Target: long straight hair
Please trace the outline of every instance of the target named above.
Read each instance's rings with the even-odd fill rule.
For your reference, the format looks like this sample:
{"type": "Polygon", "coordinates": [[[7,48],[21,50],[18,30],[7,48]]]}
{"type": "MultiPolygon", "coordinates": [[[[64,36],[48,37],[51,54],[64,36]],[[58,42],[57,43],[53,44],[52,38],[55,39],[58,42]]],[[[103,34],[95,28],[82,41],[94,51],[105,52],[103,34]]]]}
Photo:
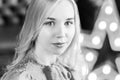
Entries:
{"type": "MultiPolygon", "coordinates": [[[[38,35],[38,33],[42,28],[42,26],[41,26],[46,18],[49,16],[57,5],[59,5],[60,1],[65,1],[63,0],[32,0],[31,3],[28,8],[25,19],[22,29],[18,37],[18,41],[17,45],[15,49],[15,55],[13,61],[10,65],[7,66],[8,71],[2,76],[1,80],[7,79],[6,78],[6,76],[13,71],[16,67],[17,66],[23,61],[23,62],[27,59],[26,56],[29,56],[31,54],[30,52],[35,45],[34,44],[38,35]]],[[[59,60],[62,64],[67,66],[73,70],[77,70],[81,69],[81,65],[85,64],[84,58],[83,57],[81,53],[80,46],[80,25],[81,27],[80,23],[80,19],[77,6],[74,0],[67,0],[70,2],[74,9],[75,25],[75,34],[73,39],[71,43],[64,53],[65,54],[62,54],[59,58],[59,60]]],[[[77,79],[79,80],[80,78],[81,71],[80,74],[76,74],[78,75],[77,79]]],[[[24,66],[24,63],[23,64],[24,66]]]]}
{"type": "MultiPolygon", "coordinates": [[[[54,9],[58,4],[59,6],[60,1],[65,1],[63,0],[32,0],[30,5],[29,6],[27,11],[25,20],[21,31],[18,37],[18,41],[15,51],[15,55],[12,63],[7,67],[9,71],[10,70],[14,68],[14,67],[20,63],[20,62],[25,60],[27,55],[30,55],[29,52],[32,48],[34,48],[33,42],[34,43],[38,35],[38,33],[41,29],[42,28],[41,24],[42,25],[44,21],[48,16],[54,9]]],[[[75,35],[70,45],[66,50],[64,54],[59,57],[59,60],[64,64],[68,66],[73,69],[74,69],[77,62],[76,61],[77,58],[75,58],[79,56],[77,55],[80,54],[80,45],[79,41],[80,37],[79,39],[80,31],[80,23],[78,9],[76,4],[74,0],[67,0],[72,3],[70,4],[73,5],[74,10],[75,22],[75,35]]]]}

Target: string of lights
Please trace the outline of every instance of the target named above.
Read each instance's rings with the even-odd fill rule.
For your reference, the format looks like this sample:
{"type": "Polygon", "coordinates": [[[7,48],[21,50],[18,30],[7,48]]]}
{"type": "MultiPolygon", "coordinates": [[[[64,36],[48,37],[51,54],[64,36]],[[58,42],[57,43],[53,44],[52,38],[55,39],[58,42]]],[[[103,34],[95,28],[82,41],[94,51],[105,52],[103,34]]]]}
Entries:
{"type": "MultiPolygon", "coordinates": [[[[85,58],[87,65],[90,67],[82,66],[82,73],[83,75],[87,75],[86,80],[120,80],[120,41],[120,34],[119,21],[119,17],[118,12],[115,1],[113,0],[107,0],[101,1],[103,0],[96,1],[98,0],[93,0],[91,1],[95,1],[96,5],[101,6],[100,9],[99,15],[98,15],[96,20],[95,21],[93,29],[91,33],[92,34],[87,34],[85,31],[81,33],[80,39],[81,45],[81,53],[84,54],[84,60],[85,58]],[[90,69],[87,69],[88,68],[90,69]]],[[[22,22],[23,24],[26,9],[31,0],[0,0],[0,28],[11,27],[14,25],[21,26],[22,28],[22,22]],[[10,25],[12,26],[9,26],[10,25]]],[[[87,28],[91,28],[89,27],[87,26],[87,28]]],[[[79,3],[78,6],[80,6],[79,3]]],[[[81,14],[80,17],[82,17],[81,14]]],[[[80,0],[75,0],[78,1],[80,0]]],[[[11,45],[10,43],[9,45],[11,45]]],[[[8,46],[8,43],[7,44],[8,46]]]]}
{"type": "Polygon", "coordinates": [[[105,0],[101,6],[99,14],[95,22],[93,30],[91,34],[86,34],[84,31],[82,38],[83,40],[81,42],[82,50],[82,54],[84,54],[85,59],[88,64],[89,68],[89,73],[87,75],[86,80],[120,80],[120,60],[119,56],[120,50],[120,33],[119,22],[118,11],[116,7],[115,1],[113,0],[105,0]]]}

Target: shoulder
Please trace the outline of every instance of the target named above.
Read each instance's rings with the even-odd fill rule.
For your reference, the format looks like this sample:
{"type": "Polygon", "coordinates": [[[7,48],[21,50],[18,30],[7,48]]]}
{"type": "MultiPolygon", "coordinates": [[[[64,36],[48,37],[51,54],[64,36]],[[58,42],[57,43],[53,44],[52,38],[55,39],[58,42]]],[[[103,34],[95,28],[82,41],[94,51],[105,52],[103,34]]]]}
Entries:
{"type": "Polygon", "coordinates": [[[26,69],[25,65],[22,65],[18,64],[18,65],[11,69],[10,69],[4,73],[0,80],[20,80],[18,79],[20,74],[24,72],[26,69]]]}
{"type": "Polygon", "coordinates": [[[22,71],[10,70],[6,72],[5,72],[3,76],[2,76],[0,80],[20,80],[18,79],[19,75],[23,72],[22,71]]]}
{"type": "Polygon", "coordinates": [[[19,75],[19,80],[46,80],[46,78],[42,70],[42,67],[41,66],[30,62],[31,63],[28,63],[27,67],[26,65],[26,70],[19,75]]]}
{"type": "Polygon", "coordinates": [[[16,69],[9,71],[6,73],[4,75],[1,79],[2,80],[46,80],[44,74],[42,72],[42,68],[41,70],[40,66],[38,66],[32,63],[28,63],[26,67],[22,68],[16,69]]]}

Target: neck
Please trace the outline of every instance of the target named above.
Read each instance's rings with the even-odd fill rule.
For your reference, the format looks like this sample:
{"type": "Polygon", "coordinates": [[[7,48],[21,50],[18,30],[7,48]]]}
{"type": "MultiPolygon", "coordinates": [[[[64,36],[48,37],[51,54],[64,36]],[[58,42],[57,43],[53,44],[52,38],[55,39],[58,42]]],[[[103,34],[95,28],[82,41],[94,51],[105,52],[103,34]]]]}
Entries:
{"type": "Polygon", "coordinates": [[[38,47],[40,48],[35,48],[34,52],[35,56],[35,58],[39,64],[40,64],[48,66],[56,62],[56,60],[57,56],[52,53],[48,52],[47,51],[42,49],[43,48],[38,47]]]}

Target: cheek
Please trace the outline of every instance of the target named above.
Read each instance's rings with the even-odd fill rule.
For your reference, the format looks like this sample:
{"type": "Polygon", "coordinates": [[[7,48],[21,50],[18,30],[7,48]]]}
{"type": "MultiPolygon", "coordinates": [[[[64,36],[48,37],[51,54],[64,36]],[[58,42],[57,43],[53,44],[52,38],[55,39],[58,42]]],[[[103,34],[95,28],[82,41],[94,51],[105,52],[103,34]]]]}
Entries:
{"type": "Polygon", "coordinates": [[[46,44],[49,40],[50,36],[49,31],[47,31],[43,29],[40,33],[38,37],[38,42],[41,44],[46,44]]]}
{"type": "Polygon", "coordinates": [[[75,34],[75,27],[74,27],[70,29],[68,33],[69,34],[69,38],[72,40],[75,34]]]}
{"type": "Polygon", "coordinates": [[[49,40],[46,34],[42,35],[39,35],[38,39],[36,40],[38,40],[36,44],[36,45],[45,49],[47,48],[50,41],[49,40]]]}

